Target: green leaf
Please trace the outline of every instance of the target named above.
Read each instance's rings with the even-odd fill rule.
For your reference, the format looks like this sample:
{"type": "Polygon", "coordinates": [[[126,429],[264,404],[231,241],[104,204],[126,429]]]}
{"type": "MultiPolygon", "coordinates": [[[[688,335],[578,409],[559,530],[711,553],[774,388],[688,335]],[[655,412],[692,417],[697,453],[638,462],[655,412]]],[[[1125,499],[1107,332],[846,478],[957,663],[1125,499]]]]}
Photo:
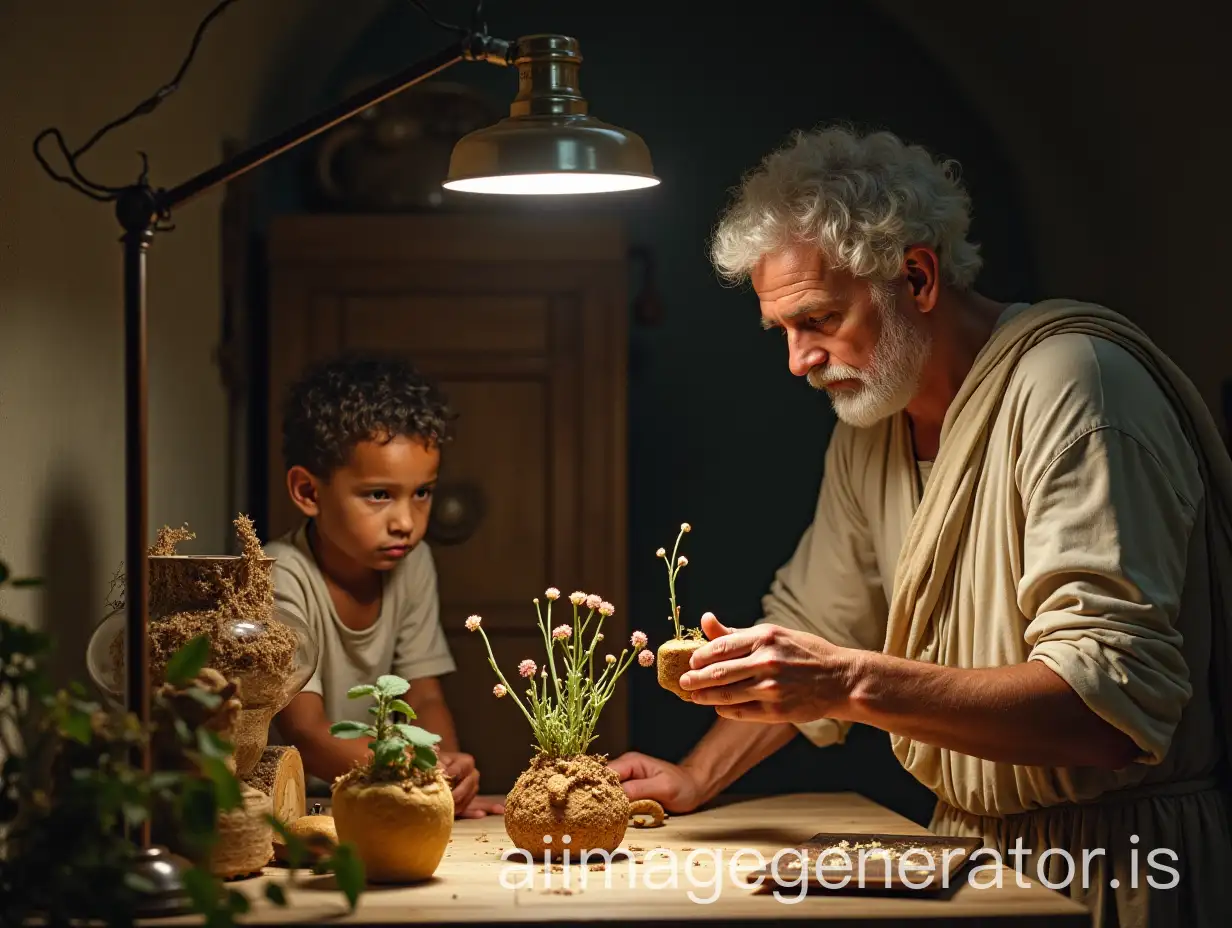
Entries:
{"type": "Polygon", "coordinates": [[[208,913],[214,911],[219,901],[220,886],[212,875],[199,867],[193,867],[185,871],[183,880],[194,909],[201,913],[208,913]]]}
{"type": "Polygon", "coordinates": [[[413,720],[418,717],[410,705],[400,698],[395,698],[388,704],[392,711],[401,713],[409,720],[413,720]]]}
{"type": "Polygon", "coordinates": [[[236,890],[229,890],[227,896],[227,905],[228,911],[232,914],[247,914],[250,910],[251,904],[246,896],[242,893],[236,890]]]}
{"type": "Polygon", "coordinates": [[[352,686],[347,693],[348,698],[354,699],[376,694],[377,690],[376,686],[369,684],[352,686]]]}
{"type": "Polygon", "coordinates": [[[353,739],[363,737],[375,737],[375,730],[365,723],[352,720],[342,720],[332,724],[329,730],[331,734],[341,739],[353,739]]]}
{"type": "Polygon", "coordinates": [[[387,739],[374,742],[372,746],[376,766],[383,766],[391,765],[401,760],[405,752],[404,744],[397,740],[387,739]]]}
{"type": "Polygon", "coordinates": [[[243,802],[239,782],[220,758],[208,757],[202,763],[203,770],[213,783],[216,803],[219,810],[224,811],[240,808],[243,802]]]}
{"type": "Polygon", "coordinates": [[[383,696],[390,697],[396,697],[401,696],[409,690],[410,686],[408,681],[400,677],[392,675],[383,675],[377,678],[376,684],[383,696]]]}
{"type": "Polygon", "coordinates": [[[416,747],[424,746],[429,747],[441,741],[441,736],[430,732],[420,727],[412,725],[399,723],[394,726],[399,735],[412,745],[416,747]]]}
{"type": "Polygon", "coordinates": [[[285,907],[287,902],[283,888],[279,885],[271,883],[266,885],[265,894],[269,901],[278,906],[285,907]]]}
{"type": "Polygon", "coordinates": [[[60,720],[60,729],[65,736],[84,745],[89,744],[93,735],[93,729],[90,716],[80,711],[69,709],[64,714],[60,720]]]}
{"type": "Polygon", "coordinates": [[[339,887],[347,898],[351,911],[354,911],[359,897],[365,886],[366,878],[363,864],[351,842],[339,844],[330,860],[330,865],[339,887]]]}
{"type": "Polygon", "coordinates": [[[156,771],[149,776],[149,786],[152,791],[159,792],[175,787],[180,782],[181,774],[173,772],[163,771],[156,771]]]}
{"type": "Polygon", "coordinates": [[[217,732],[207,728],[198,728],[197,733],[198,750],[208,758],[221,760],[230,755],[234,746],[220,737],[217,732]]]}
{"type": "Polygon", "coordinates": [[[415,746],[414,751],[414,761],[417,766],[424,770],[431,770],[439,763],[439,759],[435,751],[429,746],[415,746]]]}
{"type": "Polygon", "coordinates": [[[135,828],[142,824],[149,816],[149,810],[138,803],[129,801],[122,803],[122,810],[124,818],[130,828],[135,828]]]}
{"type": "Polygon", "coordinates": [[[186,695],[193,699],[206,708],[212,710],[217,708],[221,705],[222,699],[220,695],[206,691],[198,687],[192,687],[186,691],[186,695]]]}
{"type": "Polygon", "coordinates": [[[214,832],[217,809],[217,803],[214,786],[210,782],[190,778],[185,784],[184,791],[180,804],[180,815],[186,839],[195,844],[207,844],[211,842],[214,832]]]}
{"type": "Polygon", "coordinates": [[[205,666],[210,656],[210,646],[209,637],[203,634],[192,639],[175,652],[167,662],[165,676],[168,682],[175,686],[185,686],[195,678],[205,666]]]}

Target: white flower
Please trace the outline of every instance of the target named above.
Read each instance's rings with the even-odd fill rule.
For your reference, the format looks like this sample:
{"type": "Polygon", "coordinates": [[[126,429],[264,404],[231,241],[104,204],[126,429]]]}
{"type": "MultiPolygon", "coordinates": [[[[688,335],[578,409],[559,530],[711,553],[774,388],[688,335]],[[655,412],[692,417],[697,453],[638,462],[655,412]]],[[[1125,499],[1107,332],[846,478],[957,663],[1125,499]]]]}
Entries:
{"type": "Polygon", "coordinates": [[[494,696],[498,698],[504,697],[507,692],[506,687],[502,684],[499,683],[494,686],[493,691],[494,696]]]}
{"type": "Polygon", "coordinates": [[[610,654],[606,654],[605,660],[607,664],[615,664],[617,659],[614,655],[610,654]]]}
{"type": "Polygon", "coordinates": [[[535,674],[538,668],[534,661],[530,659],[524,659],[519,665],[518,673],[525,678],[530,678],[535,674]]]}
{"type": "Polygon", "coordinates": [[[614,614],[614,606],[608,602],[604,601],[599,604],[598,610],[602,616],[610,616],[614,614]]]}
{"type": "Polygon", "coordinates": [[[555,639],[562,640],[570,638],[572,634],[572,628],[567,625],[561,625],[554,629],[551,636],[555,639]]]}
{"type": "Polygon", "coordinates": [[[545,595],[548,600],[554,601],[558,599],[560,595],[560,592],[557,588],[551,587],[545,591],[545,595]]]}
{"type": "Polygon", "coordinates": [[[631,643],[634,648],[643,648],[648,642],[648,637],[643,631],[634,631],[631,637],[631,643]]]}
{"type": "Polygon", "coordinates": [[[582,605],[587,600],[587,594],[580,591],[576,591],[570,594],[569,599],[572,604],[576,606],[582,605]]]}
{"type": "Polygon", "coordinates": [[[687,522],[681,523],[681,531],[687,533],[691,531],[691,525],[687,522]]]}
{"type": "Polygon", "coordinates": [[[590,594],[586,599],[586,605],[589,609],[594,610],[599,608],[604,600],[597,594],[590,594]]]}
{"type": "Polygon", "coordinates": [[[683,555],[678,558],[678,566],[686,566],[688,563],[688,559],[683,555]]]}
{"type": "Polygon", "coordinates": [[[480,616],[476,615],[472,615],[465,620],[465,628],[469,631],[473,632],[479,628],[482,620],[480,616]]]}
{"type": "Polygon", "coordinates": [[[661,558],[666,556],[666,552],[664,548],[661,547],[656,550],[656,556],[661,558]]]}
{"type": "Polygon", "coordinates": [[[654,653],[648,650],[642,650],[638,656],[638,661],[641,666],[646,667],[651,666],[654,662],[655,657],[654,653]]]}

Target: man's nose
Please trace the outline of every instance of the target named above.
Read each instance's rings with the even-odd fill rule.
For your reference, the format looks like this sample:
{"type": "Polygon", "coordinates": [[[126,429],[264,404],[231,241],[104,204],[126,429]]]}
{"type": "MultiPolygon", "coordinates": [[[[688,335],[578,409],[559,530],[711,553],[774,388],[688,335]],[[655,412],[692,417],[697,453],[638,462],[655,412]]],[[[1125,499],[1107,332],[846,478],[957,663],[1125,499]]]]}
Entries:
{"type": "Polygon", "coordinates": [[[806,376],[813,368],[826,362],[828,356],[824,349],[793,332],[789,332],[788,341],[789,368],[794,375],[801,377],[806,376]]]}

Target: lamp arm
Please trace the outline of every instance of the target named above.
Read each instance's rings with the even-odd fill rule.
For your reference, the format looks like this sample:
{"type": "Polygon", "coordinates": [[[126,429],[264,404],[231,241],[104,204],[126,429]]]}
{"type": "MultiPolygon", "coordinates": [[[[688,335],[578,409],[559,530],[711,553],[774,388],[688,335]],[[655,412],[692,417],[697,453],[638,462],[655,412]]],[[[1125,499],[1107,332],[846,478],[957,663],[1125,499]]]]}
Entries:
{"type": "Polygon", "coordinates": [[[215,187],[231,180],[340,123],[463,60],[481,61],[508,66],[511,43],[480,33],[472,33],[445,49],[386,78],[262,142],[257,144],[169,190],[155,192],[155,204],[162,215],[215,187]]]}

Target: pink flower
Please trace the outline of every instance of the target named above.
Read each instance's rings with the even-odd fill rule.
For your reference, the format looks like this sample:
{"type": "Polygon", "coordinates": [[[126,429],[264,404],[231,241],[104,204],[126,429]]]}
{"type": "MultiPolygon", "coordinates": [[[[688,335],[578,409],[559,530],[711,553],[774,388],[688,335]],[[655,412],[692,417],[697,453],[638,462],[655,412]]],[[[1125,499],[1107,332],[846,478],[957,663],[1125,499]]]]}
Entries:
{"type": "Polygon", "coordinates": [[[481,624],[481,617],[477,615],[472,615],[465,620],[465,628],[469,631],[473,632],[479,628],[481,624]]]}
{"type": "Polygon", "coordinates": [[[649,667],[654,663],[655,657],[654,653],[648,650],[642,650],[638,656],[638,661],[641,666],[645,667],[649,667]]]}
{"type": "Polygon", "coordinates": [[[557,588],[551,587],[545,591],[545,595],[548,600],[556,601],[560,596],[560,592],[557,588]]]}
{"type": "Polygon", "coordinates": [[[520,675],[525,678],[530,678],[537,672],[537,666],[533,660],[529,659],[524,659],[519,665],[518,671],[520,675]]]}
{"type": "Polygon", "coordinates": [[[571,626],[565,625],[561,625],[554,629],[551,636],[555,639],[562,640],[570,638],[572,634],[572,630],[571,626]]]}
{"type": "Polygon", "coordinates": [[[648,642],[648,637],[644,632],[638,631],[634,631],[631,637],[631,643],[634,648],[643,648],[648,642]]]}
{"type": "Polygon", "coordinates": [[[594,610],[599,608],[604,600],[597,594],[590,594],[586,599],[586,605],[589,609],[594,610]]]}
{"type": "Polygon", "coordinates": [[[499,683],[494,686],[493,691],[494,696],[498,698],[504,697],[507,692],[506,687],[502,684],[499,683]]]}
{"type": "Polygon", "coordinates": [[[598,610],[602,616],[609,616],[613,615],[615,610],[613,605],[608,602],[604,601],[599,604],[598,610]]]}
{"type": "Polygon", "coordinates": [[[586,602],[587,594],[580,591],[572,592],[569,597],[571,603],[576,606],[580,606],[586,602]]]}

